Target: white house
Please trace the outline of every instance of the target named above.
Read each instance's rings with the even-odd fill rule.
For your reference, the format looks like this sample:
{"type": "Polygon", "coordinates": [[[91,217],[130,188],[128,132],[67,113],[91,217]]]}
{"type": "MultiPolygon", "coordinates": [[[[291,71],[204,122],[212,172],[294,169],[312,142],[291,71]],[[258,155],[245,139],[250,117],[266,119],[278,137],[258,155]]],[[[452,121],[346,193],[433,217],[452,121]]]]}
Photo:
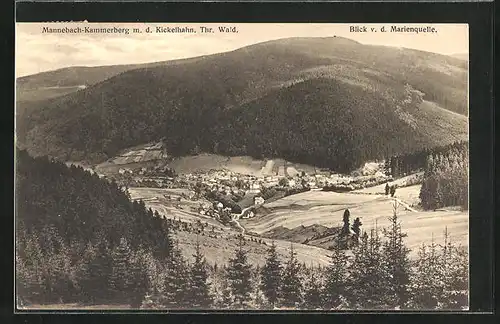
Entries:
{"type": "Polygon", "coordinates": [[[264,204],[265,200],[263,197],[258,196],[254,198],[254,204],[256,205],[260,205],[264,204]]]}
{"type": "Polygon", "coordinates": [[[256,190],[260,190],[261,188],[261,187],[260,183],[256,182],[255,182],[251,184],[250,189],[256,190]]]}

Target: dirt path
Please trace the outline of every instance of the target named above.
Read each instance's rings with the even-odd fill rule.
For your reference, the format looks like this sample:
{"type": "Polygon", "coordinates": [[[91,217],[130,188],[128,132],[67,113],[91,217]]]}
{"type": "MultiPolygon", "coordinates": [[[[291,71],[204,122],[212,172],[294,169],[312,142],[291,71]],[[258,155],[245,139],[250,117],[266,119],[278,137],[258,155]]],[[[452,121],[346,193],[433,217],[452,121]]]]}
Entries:
{"type": "Polygon", "coordinates": [[[243,216],[246,211],[258,205],[253,205],[243,209],[241,213],[236,215],[233,214],[232,220],[241,231],[241,234],[244,235],[245,233],[245,229],[239,222],[240,217],[243,216]]]}
{"type": "Polygon", "coordinates": [[[404,207],[405,207],[405,209],[410,211],[413,212],[418,212],[418,211],[409,206],[409,205],[398,198],[394,197],[392,197],[392,201],[393,200],[397,202],[404,207]]]}

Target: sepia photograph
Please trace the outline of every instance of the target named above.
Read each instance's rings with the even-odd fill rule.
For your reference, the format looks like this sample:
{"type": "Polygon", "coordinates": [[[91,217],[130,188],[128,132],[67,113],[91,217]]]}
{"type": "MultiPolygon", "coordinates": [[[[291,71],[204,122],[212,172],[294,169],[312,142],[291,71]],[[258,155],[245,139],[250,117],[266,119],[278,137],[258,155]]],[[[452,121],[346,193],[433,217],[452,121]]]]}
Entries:
{"type": "Polygon", "coordinates": [[[15,302],[17,310],[88,311],[273,311],[467,311],[469,307],[469,33],[468,24],[197,23],[93,23],[79,22],[16,23],[15,53],[15,302]]]}

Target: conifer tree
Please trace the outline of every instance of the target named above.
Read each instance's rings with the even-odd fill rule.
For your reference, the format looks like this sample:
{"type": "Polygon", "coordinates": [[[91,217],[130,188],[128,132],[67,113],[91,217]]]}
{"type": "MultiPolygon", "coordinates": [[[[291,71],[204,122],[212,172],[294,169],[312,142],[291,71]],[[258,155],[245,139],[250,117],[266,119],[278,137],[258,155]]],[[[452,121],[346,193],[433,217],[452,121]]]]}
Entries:
{"type": "Polygon", "coordinates": [[[282,266],[278,258],[275,242],[273,240],[272,244],[268,250],[268,255],[266,259],[266,262],[261,271],[261,289],[264,295],[269,302],[271,307],[275,306],[278,300],[279,296],[279,291],[281,283],[281,276],[282,266]]]}
{"type": "MultiPolygon", "coordinates": [[[[218,299],[218,303],[216,304],[218,308],[227,309],[233,308],[234,306],[234,297],[232,294],[232,290],[229,284],[226,280],[223,280],[220,286],[220,298],[218,299]]],[[[225,271],[227,270],[226,268],[225,271]]]]}
{"type": "Polygon", "coordinates": [[[355,233],[355,237],[358,241],[359,240],[361,231],[361,226],[362,224],[359,217],[357,217],[354,221],[352,227],[353,232],[355,233]]]}
{"type": "Polygon", "coordinates": [[[350,212],[347,208],[344,212],[343,217],[343,223],[342,232],[341,230],[342,235],[346,235],[349,234],[350,222],[350,212]]]}
{"type": "Polygon", "coordinates": [[[370,231],[370,235],[364,235],[361,243],[353,251],[354,259],[349,268],[350,268],[352,291],[349,295],[352,303],[357,303],[356,307],[371,309],[381,308],[385,306],[386,288],[387,277],[384,271],[381,247],[382,243],[379,234],[379,230],[375,228],[370,231]]]}
{"type": "Polygon", "coordinates": [[[127,301],[130,291],[132,287],[132,276],[130,272],[130,265],[129,261],[131,257],[131,253],[130,248],[126,239],[122,237],[119,244],[112,252],[112,268],[111,275],[109,279],[110,287],[112,289],[113,295],[112,297],[114,301],[118,301],[123,302],[127,301]]]}
{"type": "Polygon", "coordinates": [[[433,239],[431,243],[428,247],[423,243],[418,252],[418,257],[415,263],[415,273],[412,277],[411,288],[411,307],[419,309],[436,309],[439,305],[440,295],[441,297],[443,292],[442,290],[438,248],[433,239]]]}
{"type": "Polygon", "coordinates": [[[347,297],[348,292],[347,289],[347,276],[348,258],[339,244],[335,245],[331,256],[330,257],[330,263],[326,271],[325,277],[326,277],[323,294],[324,304],[325,309],[331,309],[336,308],[342,303],[342,299],[347,297]]]}
{"type": "Polygon", "coordinates": [[[132,258],[129,262],[130,279],[129,286],[129,294],[128,301],[132,308],[136,309],[140,307],[145,297],[147,292],[151,290],[151,286],[149,278],[148,270],[149,266],[147,258],[150,256],[144,250],[140,250],[132,254],[132,258]]]}
{"type": "Polygon", "coordinates": [[[286,307],[295,307],[301,303],[302,299],[302,293],[303,289],[301,280],[300,275],[300,265],[296,257],[296,253],[293,248],[293,245],[291,245],[289,257],[284,268],[281,289],[281,304],[286,307]]]}
{"type": "Polygon", "coordinates": [[[391,226],[383,229],[383,234],[386,240],[383,245],[382,249],[384,260],[384,273],[388,275],[386,284],[387,288],[387,303],[392,307],[404,307],[408,300],[408,289],[411,267],[409,256],[410,250],[405,246],[403,239],[408,235],[402,232],[401,225],[398,220],[397,213],[398,204],[395,200],[393,207],[393,216],[389,218],[391,226]]]}
{"type": "Polygon", "coordinates": [[[323,304],[322,299],[322,294],[323,290],[320,282],[318,276],[319,271],[317,271],[311,267],[307,281],[304,288],[304,300],[303,307],[306,309],[316,309],[321,308],[323,304]]]}
{"type": "Polygon", "coordinates": [[[226,272],[226,277],[228,281],[231,292],[234,298],[234,301],[238,308],[246,308],[251,298],[252,287],[251,276],[251,266],[247,260],[247,252],[243,249],[244,243],[243,237],[240,233],[239,238],[238,247],[233,258],[230,259],[226,272]]]}
{"type": "Polygon", "coordinates": [[[17,293],[21,295],[25,302],[34,303],[39,303],[44,300],[45,286],[42,269],[44,262],[43,255],[38,240],[38,236],[36,232],[29,234],[23,231],[19,236],[16,246],[17,251],[16,256],[16,283],[17,293]]]}
{"type": "Polygon", "coordinates": [[[167,261],[166,268],[166,272],[162,302],[162,305],[170,309],[182,309],[190,306],[189,294],[189,286],[190,282],[188,266],[180,250],[177,242],[172,249],[170,258],[167,261]]]}
{"type": "Polygon", "coordinates": [[[112,265],[113,261],[111,256],[111,252],[105,240],[104,239],[100,239],[95,249],[95,252],[87,267],[86,272],[87,277],[84,283],[84,289],[90,301],[95,303],[104,302],[108,302],[113,299],[114,291],[112,284],[111,286],[110,280],[113,270],[112,265]]]}
{"type": "Polygon", "coordinates": [[[207,270],[207,265],[204,257],[201,251],[199,242],[198,240],[195,248],[194,261],[190,268],[190,291],[189,299],[193,308],[208,309],[212,306],[213,299],[210,293],[210,283],[208,282],[209,278],[207,270]]]}
{"type": "Polygon", "coordinates": [[[468,251],[464,248],[460,246],[450,245],[451,254],[448,272],[449,274],[449,283],[448,287],[449,291],[447,295],[448,298],[446,308],[451,309],[466,309],[469,305],[469,262],[468,251]]]}

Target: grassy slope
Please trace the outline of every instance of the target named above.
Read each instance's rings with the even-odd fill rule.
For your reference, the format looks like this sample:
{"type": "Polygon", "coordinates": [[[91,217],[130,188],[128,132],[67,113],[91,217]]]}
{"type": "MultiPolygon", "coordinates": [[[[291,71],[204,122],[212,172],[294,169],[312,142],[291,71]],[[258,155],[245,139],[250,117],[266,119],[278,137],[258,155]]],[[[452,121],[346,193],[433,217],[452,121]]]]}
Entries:
{"type": "MultiPolygon", "coordinates": [[[[194,202],[183,199],[178,203],[175,198],[182,193],[188,193],[188,190],[178,189],[131,188],[128,189],[132,199],[143,199],[147,207],[157,211],[165,217],[181,219],[183,222],[194,223],[199,220],[203,223],[207,223],[208,227],[204,232],[203,236],[195,233],[191,233],[180,231],[176,232],[175,236],[182,247],[183,254],[190,259],[195,250],[196,239],[200,241],[203,252],[208,262],[221,264],[226,263],[233,254],[236,249],[238,231],[233,228],[225,226],[211,218],[203,216],[189,210],[192,207],[196,207],[201,203],[208,203],[204,200],[194,202]],[[164,195],[172,196],[175,199],[169,200],[165,199],[164,195]],[[208,236],[212,234],[217,235],[217,238],[208,236]],[[215,227],[214,232],[211,232],[212,227],[215,227]]],[[[303,245],[294,243],[294,248],[297,252],[299,261],[308,264],[327,264],[329,252],[323,249],[303,245]]],[[[267,245],[260,243],[248,241],[252,236],[245,235],[247,239],[246,248],[249,252],[249,261],[253,264],[263,265],[265,260],[265,253],[271,243],[271,239],[262,239],[267,245]]],[[[279,240],[275,240],[278,249],[278,253],[284,258],[288,255],[288,250],[290,247],[290,242],[279,240]]]]}
{"type": "MultiPolygon", "coordinates": [[[[368,195],[347,193],[343,194],[330,192],[307,192],[284,198],[265,206],[271,210],[269,214],[251,219],[241,220],[241,224],[249,231],[263,233],[277,227],[282,226],[292,228],[303,225],[308,226],[314,224],[318,224],[330,227],[337,227],[342,225],[342,217],[345,209],[349,207],[351,218],[360,217],[363,224],[361,229],[368,231],[372,228],[385,226],[389,224],[388,217],[392,215],[393,202],[390,198],[373,194],[368,195]]],[[[415,212],[407,211],[400,207],[398,213],[403,229],[408,235],[406,242],[415,254],[421,243],[430,243],[433,236],[437,243],[441,243],[444,231],[447,226],[452,241],[468,246],[468,212],[455,211],[415,212]]],[[[396,196],[407,203],[416,202],[420,186],[412,186],[398,189],[396,196]]]]}

